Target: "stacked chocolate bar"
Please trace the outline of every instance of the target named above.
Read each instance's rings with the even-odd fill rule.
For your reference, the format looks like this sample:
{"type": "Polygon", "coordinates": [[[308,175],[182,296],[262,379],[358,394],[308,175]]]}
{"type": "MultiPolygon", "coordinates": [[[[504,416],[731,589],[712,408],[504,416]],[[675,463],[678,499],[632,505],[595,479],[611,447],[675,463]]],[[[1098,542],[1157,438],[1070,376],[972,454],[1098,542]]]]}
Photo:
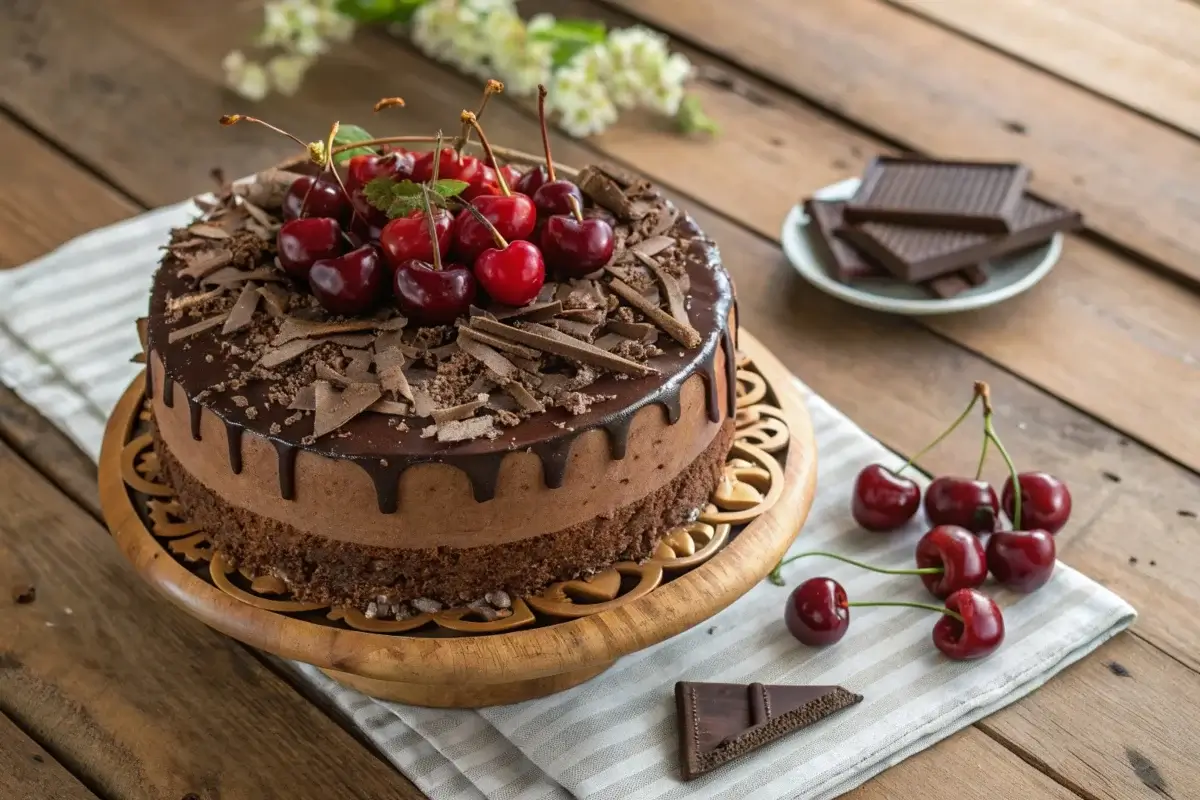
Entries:
{"type": "Polygon", "coordinates": [[[1022,164],[987,162],[942,161],[911,157],[878,157],[868,166],[857,192],[848,202],[805,199],[811,240],[837,279],[848,284],[866,278],[888,277],[920,285],[936,297],[949,298],[987,281],[984,262],[1043,244],[1059,232],[1077,229],[1083,222],[1078,212],[1038,199],[1025,190],[1030,173],[1022,164]]]}

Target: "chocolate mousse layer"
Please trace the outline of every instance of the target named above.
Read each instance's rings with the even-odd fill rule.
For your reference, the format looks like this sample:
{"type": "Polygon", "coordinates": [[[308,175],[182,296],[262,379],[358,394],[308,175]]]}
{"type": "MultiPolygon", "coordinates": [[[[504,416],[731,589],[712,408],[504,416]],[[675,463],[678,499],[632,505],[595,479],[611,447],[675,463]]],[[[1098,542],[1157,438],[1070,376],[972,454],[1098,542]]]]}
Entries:
{"type": "Polygon", "coordinates": [[[637,501],[567,528],[516,542],[467,548],[447,547],[399,549],[358,544],[305,533],[292,526],[230,504],[198,482],[183,468],[156,433],[154,445],[167,476],[192,520],[211,532],[216,547],[254,574],[270,574],[283,578],[299,600],[365,607],[379,597],[425,598],[451,605],[474,601],[498,590],[517,596],[540,590],[552,582],[588,575],[623,560],[639,561],[649,556],[668,531],[685,522],[691,513],[706,504],[719,479],[736,430],[732,418],[726,420],[711,443],[693,462],[662,486],[637,501]]]}

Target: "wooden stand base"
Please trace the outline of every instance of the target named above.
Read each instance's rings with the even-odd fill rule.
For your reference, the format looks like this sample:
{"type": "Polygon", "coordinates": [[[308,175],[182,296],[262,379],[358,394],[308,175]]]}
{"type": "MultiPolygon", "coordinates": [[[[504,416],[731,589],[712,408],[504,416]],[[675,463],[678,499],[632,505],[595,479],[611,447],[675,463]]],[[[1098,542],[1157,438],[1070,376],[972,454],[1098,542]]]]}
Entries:
{"type": "Polygon", "coordinates": [[[279,578],[238,574],[213,547],[207,533],[185,519],[170,486],[160,477],[150,442],[150,414],[146,411],[141,377],[130,387],[110,418],[100,459],[100,486],[103,514],[117,544],[145,580],[186,611],[212,627],[260,649],[317,666],[335,680],[370,695],[409,704],[438,707],[477,707],[518,702],[571,688],[601,673],[618,658],[683,632],[724,609],[765,577],[786,551],[807,516],[816,483],[816,452],[809,416],[789,374],[758,342],[742,331],[739,346],[737,434],[722,479],[696,522],[671,530],[652,557],[643,563],[623,562],[588,578],[555,584],[537,595],[514,599],[505,616],[488,620],[470,608],[452,609],[402,620],[368,619],[360,610],[295,601],[279,578]]]}

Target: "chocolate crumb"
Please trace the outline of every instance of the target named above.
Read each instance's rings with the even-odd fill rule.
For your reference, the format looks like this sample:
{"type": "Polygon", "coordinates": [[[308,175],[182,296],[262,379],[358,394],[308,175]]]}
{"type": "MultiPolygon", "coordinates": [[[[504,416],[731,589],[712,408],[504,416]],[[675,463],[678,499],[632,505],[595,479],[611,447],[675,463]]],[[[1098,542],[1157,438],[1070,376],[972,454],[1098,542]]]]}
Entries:
{"type": "Polygon", "coordinates": [[[258,410],[254,407],[250,407],[245,410],[245,416],[249,419],[253,420],[257,418],[258,414],[258,410]]]}
{"type": "Polygon", "coordinates": [[[1110,671],[1115,675],[1126,678],[1132,678],[1132,675],[1126,667],[1116,661],[1112,661],[1106,665],[1110,671]]]}
{"type": "Polygon", "coordinates": [[[249,400],[245,396],[239,395],[231,397],[233,403],[240,408],[246,408],[249,404],[249,400]]]}
{"type": "Polygon", "coordinates": [[[278,423],[272,423],[269,427],[269,433],[272,435],[279,435],[282,431],[282,426],[278,423]]]}
{"type": "Polygon", "coordinates": [[[11,596],[14,603],[19,604],[29,604],[35,601],[37,593],[35,585],[29,584],[24,584],[12,587],[11,596]]]}

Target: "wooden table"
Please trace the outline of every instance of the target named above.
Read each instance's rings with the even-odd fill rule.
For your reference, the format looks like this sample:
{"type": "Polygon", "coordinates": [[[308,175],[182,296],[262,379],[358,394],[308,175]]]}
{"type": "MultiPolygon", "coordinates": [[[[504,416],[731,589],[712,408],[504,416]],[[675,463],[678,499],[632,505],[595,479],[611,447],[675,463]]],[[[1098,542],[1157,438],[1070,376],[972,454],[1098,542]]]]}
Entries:
{"type": "MultiPolygon", "coordinates": [[[[527,0],[522,8],[629,23],[633,15],[678,37],[702,71],[697,93],[725,130],[716,141],[688,141],[633,121],[589,143],[556,141],[556,155],[569,164],[608,159],[643,172],[670,188],[718,241],[737,283],[745,324],[811,386],[892,449],[913,453],[965,404],[973,378],[988,380],[998,401],[998,423],[1019,463],[1052,471],[1069,482],[1076,500],[1073,521],[1058,538],[1061,558],[1130,600],[1142,614],[1136,626],[1022,701],[886,772],[849,796],[876,798],[1193,798],[1200,794],[1200,183],[1200,6],[1188,0],[738,0],[527,0]],[[1021,159],[1032,167],[1036,191],[1085,211],[1088,230],[1070,239],[1059,267],[1028,294],[983,312],[916,321],[860,311],[819,294],[795,276],[775,241],[786,209],[810,190],[858,172],[871,155],[900,148],[945,156],[1021,159]]],[[[0,794],[6,798],[416,798],[420,794],[278,665],[166,607],[124,565],[99,522],[94,466],[34,410],[0,388],[0,794]],[[9,602],[8,586],[35,582],[39,599],[28,606],[9,602]]],[[[220,56],[257,27],[254,5],[231,0],[171,4],[148,0],[4,0],[0,13],[0,267],[19,264],[78,234],[208,188],[211,167],[242,175],[289,154],[287,143],[256,128],[220,129],[216,116],[246,107],[220,88],[220,56]]],[[[453,128],[460,108],[474,104],[478,85],[373,31],[325,59],[295,100],[272,98],[254,112],[311,139],[336,119],[365,122],[380,95],[402,94],[409,106],[390,120],[410,133],[453,128]]],[[[488,111],[493,140],[536,150],[536,120],[527,105],[500,103],[488,111]]],[[[977,439],[962,434],[920,462],[928,471],[964,473],[977,458],[977,439]]]]}

